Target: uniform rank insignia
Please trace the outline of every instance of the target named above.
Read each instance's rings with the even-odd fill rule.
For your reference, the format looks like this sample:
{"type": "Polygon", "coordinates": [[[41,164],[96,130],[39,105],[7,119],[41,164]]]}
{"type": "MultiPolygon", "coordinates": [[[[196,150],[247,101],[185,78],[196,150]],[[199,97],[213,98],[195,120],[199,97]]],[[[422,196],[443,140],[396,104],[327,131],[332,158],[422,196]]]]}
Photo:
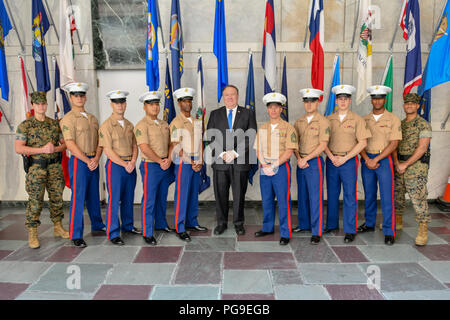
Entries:
{"type": "Polygon", "coordinates": [[[65,124],[63,127],[63,131],[65,131],[69,130],[69,129],[65,124]]]}
{"type": "Polygon", "coordinates": [[[291,136],[291,142],[297,142],[297,137],[295,133],[292,133],[291,136]]]}
{"type": "Polygon", "coordinates": [[[330,127],[327,127],[325,131],[325,134],[329,135],[330,133],[330,127]]]}
{"type": "Polygon", "coordinates": [[[138,137],[142,135],[141,131],[138,129],[136,131],[136,137],[138,137]]]}
{"type": "Polygon", "coordinates": [[[103,134],[100,132],[99,134],[100,138],[103,138],[103,134]]]}

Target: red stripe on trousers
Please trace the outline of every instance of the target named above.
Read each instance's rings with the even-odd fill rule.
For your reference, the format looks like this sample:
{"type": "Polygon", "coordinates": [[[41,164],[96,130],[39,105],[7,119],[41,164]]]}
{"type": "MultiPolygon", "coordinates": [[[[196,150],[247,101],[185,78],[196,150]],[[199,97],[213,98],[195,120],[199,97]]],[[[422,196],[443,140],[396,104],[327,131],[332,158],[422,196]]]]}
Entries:
{"type": "Polygon", "coordinates": [[[286,161],[287,176],[288,184],[287,201],[287,206],[288,210],[287,214],[288,218],[289,238],[291,237],[291,211],[289,203],[290,195],[290,171],[288,163],[286,161]]]}
{"type": "Polygon", "coordinates": [[[175,224],[176,232],[179,233],[178,228],[178,219],[179,213],[180,195],[180,184],[182,165],[182,160],[181,160],[179,165],[177,183],[177,204],[176,209],[175,224]]]}
{"type": "Polygon", "coordinates": [[[145,162],[144,165],[144,198],[142,210],[142,216],[143,234],[145,238],[146,236],[146,211],[147,193],[147,181],[148,175],[147,162],[145,162]]]}
{"type": "Polygon", "coordinates": [[[392,177],[392,193],[391,197],[392,205],[392,231],[395,238],[395,218],[396,220],[395,213],[394,194],[394,170],[393,166],[392,157],[391,155],[388,156],[392,177]]]}
{"type": "Polygon", "coordinates": [[[73,176],[72,195],[72,210],[71,214],[70,233],[70,238],[72,241],[73,237],[73,229],[74,219],[74,215],[76,204],[76,186],[77,166],[77,159],[78,158],[74,157],[74,162],[73,167],[74,165],[73,172],[73,176]]]}
{"type": "Polygon", "coordinates": [[[111,185],[111,160],[109,160],[108,169],[108,190],[109,194],[108,213],[108,218],[107,233],[106,231],[108,240],[111,240],[109,236],[111,221],[111,204],[112,200],[111,185]]]}
{"type": "Polygon", "coordinates": [[[358,171],[359,163],[358,158],[359,157],[355,156],[356,166],[356,181],[355,188],[356,206],[356,230],[358,226],[358,204],[357,193],[358,175],[358,171]]]}
{"type": "Polygon", "coordinates": [[[317,158],[318,162],[318,165],[320,177],[320,196],[319,194],[320,202],[320,207],[319,226],[319,236],[322,236],[323,209],[323,177],[322,168],[320,160],[320,157],[317,158]]]}

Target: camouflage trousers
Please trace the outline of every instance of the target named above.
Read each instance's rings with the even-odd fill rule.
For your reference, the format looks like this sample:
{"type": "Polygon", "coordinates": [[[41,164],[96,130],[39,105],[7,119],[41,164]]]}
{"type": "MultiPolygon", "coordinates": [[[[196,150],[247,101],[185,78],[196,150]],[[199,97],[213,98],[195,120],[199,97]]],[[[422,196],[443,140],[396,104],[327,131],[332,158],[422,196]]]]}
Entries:
{"type": "Polygon", "coordinates": [[[394,197],[396,214],[402,215],[405,208],[405,194],[408,193],[416,213],[416,220],[418,223],[422,222],[431,223],[431,216],[428,210],[427,196],[428,194],[427,189],[428,165],[418,161],[406,169],[405,173],[400,174],[395,170],[395,176],[394,197]]]}
{"type": "Polygon", "coordinates": [[[38,227],[40,223],[39,219],[43,206],[45,190],[47,189],[49,200],[49,205],[50,217],[53,223],[63,220],[63,201],[62,196],[65,185],[62,167],[60,163],[48,165],[47,169],[42,169],[37,163],[31,166],[26,176],[26,190],[29,196],[29,198],[26,210],[26,227],[38,227]]]}

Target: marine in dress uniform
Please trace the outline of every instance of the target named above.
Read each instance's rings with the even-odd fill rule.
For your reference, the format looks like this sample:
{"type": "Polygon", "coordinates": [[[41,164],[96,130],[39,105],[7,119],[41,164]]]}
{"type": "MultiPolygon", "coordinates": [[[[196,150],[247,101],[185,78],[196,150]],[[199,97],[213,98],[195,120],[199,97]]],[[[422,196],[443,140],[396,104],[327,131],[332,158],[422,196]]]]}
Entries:
{"type": "Polygon", "coordinates": [[[291,235],[292,227],[291,204],[290,190],[291,184],[291,169],[289,160],[293,152],[298,149],[298,141],[296,132],[294,127],[287,122],[281,119],[282,105],[286,103],[286,97],[279,93],[274,92],[266,94],[263,98],[263,102],[267,107],[267,111],[271,120],[266,122],[258,129],[255,142],[253,147],[256,151],[258,159],[261,163],[260,182],[260,186],[263,210],[263,225],[261,230],[255,233],[255,237],[259,237],[274,233],[275,215],[275,197],[277,197],[280,229],[280,245],[288,245],[291,235]]]}
{"type": "Polygon", "coordinates": [[[322,235],[324,218],[323,201],[324,167],[324,161],[321,155],[325,149],[329,140],[330,132],[330,125],[329,120],[318,112],[319,100],[320,96],[323,95],[323,91],[315,89],[308,88],[300,90],[303,100],[306,113],[295,122],[294,127],[298,136],[299,146],[298,150],[294,151],[297,158],[297,162],[298,204],[298,218],[299,224],[297,228],[293,229],[293,232],[300,232],[304,230],[312,230],[311,244],[318,244],[322,235]]]}
{"type": "Polygon", "coordinates": [[[124,242],[120,236],[120,231],[136,234],[141,234],[140,230],[134,227],[134,215],[133,210],[134,194],[137,176],[135,168],[138,153],[138,149],[133,131],[134,127],[132,123],[123,117],[127,107],[126,100],[129,92],[121,90],[115,90],[108,93],[106,97],[110,99],[113,112],[111,116],[100,126],[99,133],[99,146],[102,147],[107,157],[105,168],[106,172],[106,186],[109,197],[106,212],[106,233],[109,240],[116,245],[124,245],[124,242]],[[119,207],[120,211],[121,225],[119,221],[119,207]]]}
{"type": "Polygon", "coordinates": [[[332,92],[336,95],[336,102],[338,106],[338,111],[329,116],[330,126],[330,140],[326,149],[327,158],[326,163],[327,197],[328,202],[327,211],[327,227],[324,231],[324,233],[339,229],[339,197],[341,190],[341,185],[343,188],[343,225],[345,234],[344,241],[346,243],[352,242],[355,238],[357,229],[358,209],[357,196],[357,186],[359,163],[358,154],[367,146],[367,139],[372,136],[363,118],[350,110],[352,100],[351,96],[356,90],[353,86],[347,85],[339,85],[332,88],[332,92]]]}
{"type": "Polygon", "coordinates": [[[200,182],[200,171],[203,165],[202,152],[202,121],[191,118],[192,102],[195,90],[191,88],[181,88],[172,93],[177,101],[181,111],[179,115],[173,119],[170,125],[171,141],[170,152],[175,165],[175,193],[174,197],[175,217],[175,225],[177,236],[184,241],[192,240],[186,230],[190,230],[202,232],[206,232],[207,228],[200,226],[197,219],[198,213],[198,197],[200,182]]]}
{"type": "Polygon", "coordinates": [[[167,122],[157,118],[160,111],[160,101],[163,95],[157,91],[145,92],[140,96],[139,101],[144,104],[144,110],[146,115],[142,120],[138,122],[135,128],[135,134],[138,145],[141,151],[141,159],[140,170],[142,178],[143,188],[143,195],[141,205],[141,217],[144,241],[155,246],[157,242],[153,235],[154,229],[166,232],[173,232],[174,230],[169,228],[166,219],[167,198],[170,181],[170,172],[171,160],[169,156],[170,135],[169,126],[167,122]]]}
{"type": "Polygon", "coordinates": [[[98,121],[94,115],[87,113],[85,109],[86,93],[89,87],[86,83],[72,83],[65,86],[64,90],[69,92],[72,106],[72,110],[66,114],[60,122],[60,125],[67,147],[71,154],[68,164],[71,188],[71,194],[69,226],[69,230],[70,238],[75,246],[80,247],[86,247],[87,245],[83,238],[84,223],[83,214],[85,202],[90,218],[92,231],[107,231],[101,217],[99,187],[99,171],[98,164],[102,153],[102,149],[98,144],[98,132],[99,126],[98,121]]]}
{"type": "Polygon", "coordinates": [[[392,152],[397,148],[399,142],[402,138],[401,123],[399,118],[385,109],[386,95],[391,92],[391,88],[385,86],[377,85],[368,88],[367,91],[371,96],[371,100],[373,107],[373,111],[364,117],[364,119],[371,133],[372,137],[367,139],[367,147],[361,153],[361,173],[365,196],[365,223],[358,227],[357,232],[363,232],[374,231],[375,227],[377,212],[377,190],[379,185],[381,203],[383,218],[383,232],[385,236],[385,244],[389,245],[393,245],[395,241],[395,218],[394,195],[394,164],[392,156],[392,152]]]}
{"type": "Polygon", "coordinates": [[[415,93],[404,95],[404,103],[403,107],[407,117],[401,122],[402,134],[403,139],[399,143],[398,148],[393,155],[396,170],[395,175],[394,197],[395,201],[396,214],[402,217],[405,206],[405,194],[408,193],[416,213],[416,220],[419,225],[418,233],[414,243],[419,246],[426,245],[428,238],[428,225],[431,221],[431,216],[428,210],[427,195],[427,182],[430,157],[429,146],[432,135],[432,131],[431,124],[417,114],[417,111],[420,107],[420,97],[415,93]]]}
{"type": "Polygon", "coordinates": [[[47,103],[45,92],[36,91],[30,94],[32,106],[34,110],[34,116],[24,121],[18,126],[16,134],[15,147],[16,153],[26,156],[30,162],[26,176],[26,190],[29,196],[26,212],[26,223],[29,233],[29,239],[28,243],[30,248],[39,248],[40,244],[38,238],[37,229],[40,224],[40,215],[43,207],[45,190],[48,192],[50,217],[54,225],[54,235],[67,239],[69,235],[62,225],[63,213],[63,201],[62,196],[65,184],[61,163],[61,152],[65,150],[66,146],[57,120],[46,117],[47,103]]]}

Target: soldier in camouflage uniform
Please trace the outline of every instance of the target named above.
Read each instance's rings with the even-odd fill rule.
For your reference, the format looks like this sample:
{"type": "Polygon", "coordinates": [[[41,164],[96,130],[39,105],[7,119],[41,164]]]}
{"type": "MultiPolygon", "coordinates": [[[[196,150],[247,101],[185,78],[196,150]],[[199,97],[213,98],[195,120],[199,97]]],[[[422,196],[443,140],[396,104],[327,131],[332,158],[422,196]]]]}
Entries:
{"type": "Polygon", "coordinates": [[[425,120],[416,113],[420,105],[420,97],[416,94],[407,94],[404,98],[404,109],[406,117],[401,124],[403,140],[399,142],[398,149],[394,153],[394,164],[396,168],[395,177],[395,190],[394,194],[396,214],[402,216],[405,206],[405,193],[408,193],[416,213],[416,220],[419,224],[419,230],[415,241],[417,245],[425,245],[427,241],[427,224],[431,222],[431,217],[428,211],[427,194],[427,180],[429,165],[429,153],[428,148],[432,134],[432,129],[430,123],[425,120]]]}
{"type": "Polygon", "coordinates": [[[18,126],[16,134],[15,149],[16,153],[28,156],[30,161],[30,166],[26,175],[26,190],[29,196],[29,199],[26,211],[26,225],[29,230],[29,244],[30,248],[37,248],[40,246],[37,234],[37,228],[40,224],[39,218],[42,210],[45,190],[48,192],[50,217],[54,225],[54,234],[63,238],[68,238],[70,234],[62,227],[63,211],[63,201],[62,196],[65,184],[61,163],[60,153],[66,149],[62,134],[57,121],[50,118],[46,117],[47,103],[45,92],[33,92],[31,95],[31,101],[34,111],[34,116],[24,121],[18,126]]]}

